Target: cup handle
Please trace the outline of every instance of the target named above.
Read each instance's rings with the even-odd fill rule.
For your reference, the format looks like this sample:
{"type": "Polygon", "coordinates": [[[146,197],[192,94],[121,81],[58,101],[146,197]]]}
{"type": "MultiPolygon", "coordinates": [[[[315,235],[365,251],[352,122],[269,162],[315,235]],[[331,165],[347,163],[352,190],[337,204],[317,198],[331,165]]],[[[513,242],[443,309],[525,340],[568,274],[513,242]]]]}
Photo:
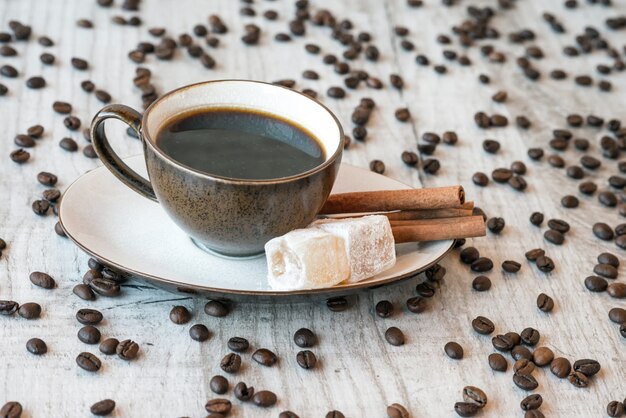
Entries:
{"type": "Polygon", "coordinates": [[[147,198],[156,202],[157,200],[154,190],[149,181],[137,173],[125,164],[122,160],[113,150],[105,134],[104,123],[105,120],[111,118],[117,119],[129,125],[137,134],[142,141],[144,140],[141,130],[141,115],[135,110],[127,106],[116,104],[106,106],[98,112],[92,121],[90,131],[92,140],[92,144],[98,156],[105,166],[122,182],[134,191],[147,198]]]}

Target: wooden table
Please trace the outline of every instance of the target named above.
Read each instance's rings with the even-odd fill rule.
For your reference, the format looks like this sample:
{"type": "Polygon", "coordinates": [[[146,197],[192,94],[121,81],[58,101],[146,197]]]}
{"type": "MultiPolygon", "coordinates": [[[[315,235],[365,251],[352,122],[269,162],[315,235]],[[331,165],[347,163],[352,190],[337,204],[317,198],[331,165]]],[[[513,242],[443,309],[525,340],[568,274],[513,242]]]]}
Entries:
{"type": "MultiPolygon", "coordinates": [[[[120,8],[121,0],[112,9],[99,8],[93,0],[7,0],[0,3],[2,28],[13,18],[33,25],[32,41],[13,43],[20,56],[0,59],[18,68],[19,79],[1,79],[11,92],[0,100],[2,130],[0,176],[0,236],[10,243],[0,261],[0,299],[39,302],[43,308],[42,319],[0,318],[0,404],[13,399],[22,403],[26,417],[73,417],[89,415],[89,405],[107,397],[117,401],[116,417],[205,417],[204,403],[215,396],[208,387],[211,376],[220,372],[219,361],[228,351],[224,342],[233,335],[247,337],[255,348],[266,347],[275,351],[282,360],[272,368],[260,367],[245,354],[243,371],[229,379],[232,386],[239,381],[277,393],[279,404],[266,410],[234,400],[233,417],[274,417],[287,408],[304,417],[321,417],[334,408],[351,417],[381,417],[391,402],[403,403],[414,417],[455,416],[453,407],[465,385],[479,386],[490,396],[482,416],[523,416],[518,404],[527,394],[513,385],[510,356],[508,373],[492,372],[486,358],[494,351],[489,337],[476,334],[469,324],[479,314],[494,320],[497,334],[533,326],[542,333],[540,344],[569,359],[595,358],[603,367],[587,389],[578,389],[544,369],[535,371],[546,417],[603,416],[608,401],[626,398],[625,341],[606,315],[611,307],[625,306],[624,301],[588,292],[582,284],[602,250],[624,255],[612,242],[600,242],[591,232],[592,223],[602,219],[613,226],[621,222],[616,210],[601,206],[595,197],[579,195],[576,182],[545,162],[530,161],[525,151],[532,146],[548,147],[552,129],[566,127],[565,116],[570,113],[593,114],[608,118],[624,116],[624,75],[612,74],[613,94],[574,85],[573,75],[590,74],[597,80],[595,65],[609,60],[602,52],[569,59],[561,52],[586,25],[594,25],[621,50],[624,32],[606,30],[604,18],[626,13],[626,6],[617,0],[613,8],[582,3],[576,11],[563,8],[562,1],[520,0],[514,10],[498,12],[492,24],[504,34],[526,28],[534,30],[546,58],[532,62],[543,73],[540,82],[528,81],[514,63],[528,45],[510,44],[505,38],[491,42],[506,52],[507,64],[488,63],[476,46],[466,51],[473,64],[466,67],[442,59],[442,49],[463,50],[459,45],[439,45],[434,38],[466,18],[465,4],[443,8],[440,1],[426,0],[423,8],[408,9],[403,0],[312,1],[312,10],[325,7],[354,23],[355,31],[369,30],[382,54],[377,64],[361,59],[350,64],[388,82],[389,73],[401,74],[407,84],[403,90],[358,88],[341,101],[324,96],[330,85],[342,85],[342,77],[304,50],[304,43],[317,42],[324,52],[339,54],[344,50],[329,37],[330,29],[307,26],[307,36],[285,43],[273,42],[273,35],[285,29],[295,7],[289,1],[256,1],[257,18],[241,17],[239,1],[144,0],[141,27],[113,25],[112,15],[134,16],[120,8]],[[353,142],[343,160],[366,168],[373,158],[385,162],[387,175],[417,187],[462,183],[468,194],[490,216],[504,216],[507,226],[501,234],[467,241],[495,262],[490,292],[473,292],[470,281],[477,275],[459,262],[457,250],[441,263],[448,272],[426,312],[418,315],[407,312],[404,301],[413,294],[417,279],[360,295],[354,307],[342,313],[332,313],[322,304],[238,304],[227,318],[212,318],[203,313],[204,300],[180,297],[133,282],[124,288],[123,297],[86,303],[71,293],[87,268],[88,257],[69,241],[54,235],[55,216],[36,217],[29,208],[44,188],[35,181],[38,171],[57,173],[61,190],[100,162],[60,150],[58,140],[69,135],[85,146],[81,133],[70,133],[50,107],[55,100],[70,101],[85,127],[102,104],[79,88],[82,80],[89,79],[112,94],[114,101],[140,107],[141,103],[132,79],[136,65],[127,58],[128,51],[139,41],[155,41],[146,29],[161,25],[176,37],[214,13],[220,14],[231,30],[212,53],[219,65],[213,70],[207,70],[183,51],[171,62],[146,59],[160,93],[201,80],[238,77],[271,81],[294,77],[298,88],[313,87],[351,132],[350,112],[362,97],[370,96],[377,102],[365,143],[353,142]],[[74,357],[83,350],[99,352],[77,340],[76,310],[83,307],[99,308],[106,318],[99,328],[105,337],[131,338],[140,344],[141,356],[133,362],[103,356],[103,369],[94,375],[77,368],[74,357]],[[439,145],[434,156],[442,161],[442,169],[434,176],[402,164],[400,152],[414,149],[425,131],[441,132],[454,129],[461,138],[456,146],[439,145]],[[491,182],[487,188],[476,187],[471,180],[472,173],[507,166],[516,159],[528,165],[526,193],[491,182]],[[319,337],[317,370],[305,371],[296,366],[293,331],[309,326],[319,337]],[[8,160],[14,135],[39,122],[47,129],[27,164],[17,165],[8,160]],[[527,218],[534,211],[569,221],[572,228],[561,247],[544,242],[542,229],[531,226],[527,218]],[[169,309],[179,303],[193,310],[193,323],[206,323],[213,335],[205,344],[191,341],[187,326],[174,325],[168,318],[169,309]],[[543,274],[523,258],[526,250],[544,246],[557,265],[552,275],[543,274]],[[507,128],[480,130],[472,119],[478,110],[506,115],[511,122],[507,128]],[[260,46],[247,47],[239,40],[243,25],[254,21],[263,26],[260,46]],[[35,39],[44,34],[55,40],[56,65],[45,67],[37,59],[44,50],[35,39]],[[50,291],[32,286],[27,276],[37,269],[55,276],[59,287],[50,291]],[[417,50],[409,53],[401,49],[393,25],[406,25],[417,50]],[[406,344],[396,348],[386,343],[383,334],[389,326],[397,326],[406,334],[406,344]],[[418,51],[449,68],[445,76],[414,63],[418,51]],[[26,352],[25,342],[36,336],[47,341],[49,352],[39,358],[26,352]],[[384,299],[392,301],[398,312],[387,320],[376,317],[374,303],[384,299]],[[554,35],[540,15],[552,11],[567,28],[567,34],[554,35]],[[443,352],[445,342],[458,341],[466,351],[462,361],[450,360],[443,352]],[[553,297],[557,307],[549,314],[538,311],[535,301],[541,291],[553,297]],[[40,91],[25,88],[25,78],[43,74],[49,85],[40,91]],[[480,145],[486,137],[500,140],[503,148],[495,155],[485,153],[480,145]],[[500,264],[509,258],[523,263],[519,274],[502,273],[500,264]],[[564,210],[559,201],[567,193],[580,197],[580,208],[564,210]],[[396,122],[393,111],[408,105],[412,114],[411,124],[396,122]],[[87,59],[91,66],[85,73],[72,69],[68,61],[75,56],[87,59]],[[550,79],[547,73],[558,66],[571,74],[564,82],[550,79]],[[530,130],[519,130],[512,121],[523,113],[533,122],[530,130]],[[505,104],[492,103],[491,95],[503,88],[510,96],[505,104]],[[281,18],[271,23],[259,15],[268,8],[278,10],[281,18]],[[312,68],[322,76],[319,81],[302,80],[301,72],[312,68]],[[79,29],[74,22],[81,17],[93,20],[95,29],[79,29]],[[480,72],[491,76],[491,85],[481,85],[477,79],[480,72]]],[[[608,176],[617,172],[615,160],[603,160],[602,168],[586,175],[605,189],[608,176]]],[[[113,145],[124,156],[141,153],[140,142],[115,134],[113,145]]],[[[585,127],[574,134],[592,140],[591,154],[597,155],[603,130],[585,127]]],[[[561,154],[568,164],[577,164],[582,153],[571,148],[561,154]]]]}

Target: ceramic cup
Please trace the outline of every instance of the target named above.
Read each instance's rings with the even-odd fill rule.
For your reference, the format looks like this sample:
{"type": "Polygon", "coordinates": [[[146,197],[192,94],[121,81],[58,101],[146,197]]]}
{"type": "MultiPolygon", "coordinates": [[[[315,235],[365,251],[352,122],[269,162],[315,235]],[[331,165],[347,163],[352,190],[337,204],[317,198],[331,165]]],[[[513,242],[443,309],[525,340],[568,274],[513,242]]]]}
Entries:
{"type": "MultiPolygon", "coordinates": [[[[336,117],[324,106],[317,101],[291,89],[262,82],[242,80],[218,80],[189,85],[167,93],[152,104],[142,115],[127,106],[115,104],[104,107],[94,118],[91,125],[92,144],[103,163],[120,181],[141,195],[159,203],[174,222],[201,248],[224,255],[238,257],[252,256],[263,252],[264,244],[270,239],[306,225],[312,221],[329,195],[339,168],[343,147],[343,131],[336,117]],[[179,114],[199,109],[230,107],[260,111],[289,120],[311,132],[320,142],[324,149],[326,157],[325,161],[311,170],[287,177],[264,180],[253,180],[222,177],[190,168],[179,163],[164,153],[157,145],[156,138],[160,129],[179,114]],[[104,121],[110,118],[121,120],[134,130],[142,140],[149,181],[130,169],[112,149],[105,134],[104,121]]],[[[167,236],[162,244],[167,245],[167,236]]]]}

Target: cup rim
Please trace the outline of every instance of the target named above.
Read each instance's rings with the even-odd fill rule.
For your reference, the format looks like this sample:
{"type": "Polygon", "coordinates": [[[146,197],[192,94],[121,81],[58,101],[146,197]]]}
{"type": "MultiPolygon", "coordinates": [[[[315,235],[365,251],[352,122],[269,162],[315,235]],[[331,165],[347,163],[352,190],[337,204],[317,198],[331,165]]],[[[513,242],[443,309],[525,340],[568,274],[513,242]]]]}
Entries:
{"type": "Polygon", "coordinates": [[[343,151],[343,140],[344,134],[342,126],[335,114],[326,106],[317,100],[306,95],[296,90],[284,86],[262,81],[242,79],[220,79],[199,82],[179,87],[166,93],[150,105],[145,111],[142,117],[140,132],[145,143],[150,145],[151,149],[163,159],[178,168],[203,178],[214,180],[229,184],[242,184],[255,185],[288,183],[317,173],[322,171],[334,163],[343,151]],[[150,113],[156,107],[165,99],[186,90],[210,84],[221,83],[228,83],[233,82],[260,84],[287,90],[315,103],[317,105],[323,108],[333,119],[338,129],[339,136],[337,148],[323,163],[307,171],[286,177],[281,177],[270,179],[242,179],[217,175],[208,173],[186,166],[175,160],[165,153],[157,146],[149,134],[144,128],[147,124],[147,120],[150,113]]]}

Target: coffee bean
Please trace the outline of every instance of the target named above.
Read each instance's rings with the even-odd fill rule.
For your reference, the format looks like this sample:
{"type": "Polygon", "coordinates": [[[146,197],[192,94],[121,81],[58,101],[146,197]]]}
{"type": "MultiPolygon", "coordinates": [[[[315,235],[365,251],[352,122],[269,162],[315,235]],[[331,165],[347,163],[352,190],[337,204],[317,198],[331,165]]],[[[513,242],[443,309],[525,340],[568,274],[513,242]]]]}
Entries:
{"type": "Polygon", "coordinates": [[[101,338],[101,334],[99,330],[95,327],[91,325],[86,325],[79,330],[77,335],[79,340],[84,343],[89,344],[97,344],[101,338]]]}
{"type": "Polygon", "coordinates": [[[18,72],[13,66],[9,65],[3,65],[0,69],[0,75],[1,75],[8,78],[15,78],[18,76],[18,72]]]}
{"type": "Polygon", "coordinates": [[[8,316],[12,315],[18,310],[19,306],[18,302],[4,300],[0,300],[0,315],[3,315],[8,316]]]}
{"type": "Polygon", "coordinates": [[[616,246],[622,249],[626,249],[626,235],[621,235],[617,237],[615,241],[616,246]]]}
{"type": "Polygon", "coordinates": [[[394,403],[386,407],[388,408],[386,410],[388,418],[409,418],[410,416],[408,411],[403,405],[396,403],[394,403]]]}
{"type": "Polygon", "coordinates": [[[226,378],[220,375],[216,375],[211,378],[209,386],[212,391],[217,394],[223,394],[227,392],[229,384],[226,378]]]}
{"type": "Polygon", "coordinates": [[[223,317],[229,314],[229,309],[227,305],[217,300],[211,300],[205,304],[204,310],[206,314],[215,317],[223,317]]]}
{"type": "Polygon", "coordinates": [[[92,372],[97,372],[101,367],[101,362],[99,358],[92,354],[87,352],[81,352],[76,358],[76,362],[79,367],[87,371],[92,372]]]}
{"type": "Polygon", "coordinates": [[[127,340],[120,341],[116,348],[116,352],[119,358],[129,361],[134,359],[137,357],[139,350],[139,345],[135,342],[131,340],[127,339],[127,340]]]}
{"type": "Polygon", "coordinates": [[[488,229],[493,233],[496,234],[500,233],[504,228],[505,226],[505,221],[503,218],[499,217],[495,217],[489,219],[486,224],[488,229]]]}
{"type": "Polygon", "coordinates": [[[349,305],[348,301],[346,298],[342,297],[333,297],[335,298],[331,298],[327,299],[326,304],[329,310],[333,312],[340,312],[345,310],[348,309],[349,305]]]}
{"type": "Polygon", "coordinates": [[[537,226],[541,226],[544,220],[544,216],[543,213],[537,212],[533,212],[530,217],[530,221],[533,225],[537,226]]]}
{"type": "Polygon", "coordinates": [[[615,323],[621,324],[626,323],[626,309],[618,308],[613,308],[609,311],[608,315],[611,321],[615,323]]]}
{"type": "Polygon", "coordinates": [[[241,358],[238,354],[230,353],[223,357],[220,363],[220,366],[222,370],[228,373],[235,373],[239,371],[241,364],[241,358]]]}
{"type": "Polygon", "coordinates": [[[513,175],[513,174],[512,170],[504,168],[498,168],[494,170],[493,170],[491,175],[493,180],[499,183],[502,183],[510,181],[509,180],[513,175]]]}
{"type": "Polygon", "coordinates": [[[484,391],[479,388],[472,386],[465,386],[462,392],[463,400],[469,403],[473,403],[482,408],[487,404],[488,399],[484,391]]]}
{"type": "Polygon", "coordinates": [[[278,360],[276,354],[269,350],[264,348],[260,348],[253,353],[252,358],[258,363],[265,366],[269,367],[274,365],[278,360]]]}
{"type": "MultiPolygon", "coordinates": [[[[183,306],[174,306],[171,310],[169,316],[171,321],[177,324],[185,324],[191,320],[191,314],[187,308],[183,306]]],[[[93,280],[99,280],[98,278],[93,280]]]]}
{"type": "Polygon", "coordinates": [[[538,297],[536,302],[537,306],[541,311],[546,312],[550,312],[553,310],[554,306],[554,300],[549,296],[544,293],[540,293],[538,297]]]}
{"type": "Polygon", "coordinates": [[[507,272],[510,273],[515,273],[519,271],[521,267],[521,264],[515,261],[509,260],[505,260],[502,264],[502,269],[507,272]]]}
{"type": "MultiPolygon", "coordinates": [[[[530,350],[526,347],[521,345],[519,345],[519,341],[511,350],[511,355],[516,361],[521,359],[530,360],[532,359],[532,354],[530,350]]],[[[520,337],[520,341],[521,343],[521,339],[520,337]]]]}
{"type": "Polygon", "coordinates": [[[550,242],[556,245],[562,245],[565,239],[564,235],[560,232],[556,230],[550,229],[546,231],[545,230],[544,237],[545,239],[550,242]]]}
{"type": "Polygon", "coordinates": [[[572,195],[565,195],[561,200],[561,205],[565,208],[575,208],[579,206],[579,199],[572,195]]]}
{"type": "MultiPolygon", "coordinates": [[[[46,343],[42,340],[38,338],[32,338],[27,341],[26,346],[28,352],[35,355],[42,355],[46,353],[47,351],[47,347],[46,343]]],[[[2,415],[0,412],[0,417],[5,415],[2,415]]]]}
{"type": "Polygon", "coordinates": [[[89,269],[83,276],[83,283],[88,285],[94,279],[98,278],[102,278],[102,275],[101,270],[95,269],[89,269]]]}
{"type": "Polygon", "coordinates": [[[375,307],[375,311],[378,317],[385,318],[390,317],[393,313],[393,306],[390,301],[384,300],[379,302],[378,302],[375,307]]]}
{"type": "Polygon", "coordinates": [[[75,69],[80,70],[86,70],[89,66],[88,62],[86,60],[79,58],[73,57],[71,60],[71,64],[75,69]]]}
{"type": "Polygon", "coordinates": [[[528,374],[520,374],[516,372],[513,376],[513,381],[519,388],[523,390],[530,391],[534,390],[538,387],[538,383],[536,379],[532,375],[528,374]]]}
{"type": "Polygon", "coordinates": [[[584,155],[586,156],[581,157],[580,162],[582,166],[590,170],[594,170],[600,167],[601,165],[601,161],[594,157],[588,155],[584,155]]]}
{"type": "Polygon", "coordinates": [[[247,339],[240,337],[233,337],[228,340],[227,345],[229,349],[235,352],[243,352],[247,351],[249,347],[249,343],[247,339]]]}
{"type": "Polygon", "coordinates": [[[472,326],[474,330],[480,334],[487,335],[491,334],[495,330],[495,326],[493,322],[487,318],[483,316],[479,316],[472,320],[472,326]]]}
{"type": "Polygon", "coordinates": [[[116,404],[113,400],[109,399],[105,399],[95,403],[90,407],[90,411],[93,415],[100,416],[105,416],[111,414],[115,408],[116,404]]]}
{"type": "Polygon", "coordinates": [[[240,382],[235,385],[234,390],[234,395],[238,400],[243,401],[247,401],[251,399],[253,397],[254,393],[254,387],[248,387],[244,382],[240,382]]]}
{"type": "Polygon", "coordinates": [[[189,334],[191,338],[192,339],[196,341],[202,342],[207,340],[209,338],[210,334],[209,330],[208,329],[205,325],[201,324],[194,324],[189,330],[189,334]]]}
{"type": "Polygon", "coordinates": [[[477,291],[485,291],[489,290],[491,286],[491,282],[489,278],[485,276],[478,276],[473,280],[472,284],[472,288],[477,291]]]}
{"type": "Polygon", "coordinates": [[[534,346],[538,342],[540,338],[540,334],[536,329],[529,327],[523,330],[520,334],[522,342],[527,345],[534,346]]]}
{"type": "Polygon", "coordinates": [[[327,94],[329,97],[339,99],[344,98],[346,94],[344,89],[340,87],[337,86],[333,86],[329,88],[328,87],[327,94]]]}
{"type": "Polygon", "coordinates": [[[227,415],[232,409],[232,405],[230,401],[226,399],[219,398],[210,400],[205,404],[205,408],[208,412],[213,413],[218,413],[223,415],[227,415]]]}
{"type": "Polygon", "coordinates": [[[574,371],[568,377],[569,382],[576,387],[580,388],[584,388],[588,386],[589,382],[589,380],[587,376],[580,372],[574,371]]]}
{"type": "Polygon", "coordinates": [[[453,359],[462,359],[464,353],[463,349],[461,345],[455,342],[449,342],[444,346],[444,350],[448,357],[449,357],[453,359]]]}
{"type": "Polygon", "coordinates": [[[626,223],[622,223],[622,224],[617,225],[614,230],[616,236],[625,235],[626,235],[626,223]]]}
{"type": "Polygon", "coordinates": [[[624,405],[622,402],[616,401],[610,401],[606,408],[607,415],[610,417],[622,417],[624,414],[625,410],[624,405]]]}
{"type": "Polygon", "coordinates": [[[539,408],[542,404],[543,400],[542,396],[539,394],[531,394],[525,398],[520,402],[520,406],[522,410],[526,411],[535,410],[539,408]]]}
{"type": "Polygon", "coordinates": [[[84,308],[77,311],[76,315],[76,319],[82,324],[87,325],[95,325],[99,323],[104,319],[102,313],[96,310],[87,308],[84,308]]]}
{"type": "Polygon", "coordinates": [[[598,264],[596,265],[595,265],[593,270],[595,274],[606,278],[613,279],[617,278],[618,273],[617,268],[611,265],[607,264],[598,264]]]}
{"type": "Polygon", "coordinates": [[[253,403],[258,406],[263,407],[268,407],[272,406],[277,402],[277,398],[275,394],[270,391],[264,390],[255,393],[252,399],[253,403]]]}
{"type": "Polygon", "coordinates": [[[529,148],[527,152],[527,155],[533,160],[540,160],[543,156],[545,151],[541,148],[529,148]]]}
{"type": "Polygon", "coordinates": [[[425,173],[430,174],[435,174],[440,168],[440,162],[436,159],[432,158],[428,158],[423,161],[423,169],[425,173]]]}
{"type": "Polygon", "coordinates": [[[108,338],[106,339],[100,343],[99,348],[100,352],[107,355],[112,355],[116,353],[119,342],[117,339],[113,338],[108,338]]]}
{"type": "Polygon", "coordinates": [[[120,285],[114,281],[109,279],[103,278],[95,278],[88,284],[94,292],[102,296],[111,297],[115,297],[120,295],[121,291],[120,285]]]}
{"type": "Polygon", "coordinates": [[[33,76],[35,77],[31,77],[26,80],[26,86],[31,89],[40,89],[46,86],[46,82],[44,78],[40,76],[33,76]]]}
{"type": "Polygon", "coordinates": [[[548,273],[554,270],[555,266],[554,263],[551,258],[550,258],[546,256],[539,256],[536,260],[536,264],[539,270],[545,273],[548,273]]]}
{"type": "Polygon", "coordinates": [[[394,115],[396,119],[397,120],[401,122],[407,122],[412,117],[408,108],[399,108],[395,110],[394,115]]]}
{"type": "Polygon", "coordinates": [[[589,291],[596,292],[602,292],[606,290],[608,286],[608,282],[603,278],[596,276],[587,276],[584,281],[585,286],[589,291]]]}
{"type": "Polygon", "coordinates": [[[427,282],[423,282],[423,283],[418,284],[415,289],[419,296],[426,298],[430,298],[430,297],[434,296],[436,288],[435,287],[432,283],[427,282]]]}
{"type": "Polygon", "coordinates": [[[37,286],[46,289],[53,289],[56,285],[55,280],[49,275],[45,273],[37,271],[30,273],[29,278],[32,283],[37,286]]]}
{"type": "Polygon", "coordinates": [[[35,200],[32,204],[32,209],[34,213],[40,216],[45,216],[50,206],[48,201],[43,200],[35,200]]]}
{"type": "Polygon", "coordinates": [[[58,180],[57,176],[51,173],[47,172],[40,172],[37,176],[37,181],[38,179],[39,183],[43,185],[52,187],[56,184],[58,180]]]}
{"type": "Polygon", "coordinates": [[[478,186],[483,187],[487,186],[489,182],[489,178],[488,177],[485,173],[481,172],[476,172],[472,177],[472,182],[478,186]]]}
{"type": "Polygon", "coordinates": [[[317,359],[313,352],[308,350],[304,350],[298,352],[296,356],[296,360],[299,366],[304,369],[311,369],[315,367],[317,359]]]}
{"type": "Polygon", "coordinates": [[[500,148],[500,144],[498,141],[491,139],[485,139],[482,144],[483,150],[487,152],[488,153],[494,154],[498,152],[500,148]]]}
{"type": "Polygon", "coordinates": [[[559,357],[554,359],[551,363],[550,368],[551,372],[556,376],[560,378],[564,378],[568,376],[571,370],[571,365],[568,359],[561,357],[559,357]]]}
{"type": "Polygon", "coordinates": [[[39,58],[42,64],[47,65],[53,65],[56,59],[54,55],[50,53],[42,53],[39,58]]]}
{"type": "Polygon", "coordinates": [[[401,158],[404,163],[409,166],[414,166],[418,164],[419,159],[416,153],[409,151],[405,151],[401,153],[401,158]]]}
{"type": "Polygon", "coordinates": [[[84,284],[77,284],[73,289],[73,293],[79,297],[84,300],[95,300],[95,295],[89,286],[84,284]]]}
{"type": "Polygon", "coordinates": [[[595,360],[591,359],[581,359],[574,362],[573,367],[573,371],[581,373],[587,377],[591,377],[599,372],[601,368],[601,366],[599,362],[595,360]]]}
{"type": "Polygon", "coordinates": [[[551,154],[553,155],[548,156],[548,163],[553,167],[557,168],[561,168],[565,167],[565,160],[560,156],[555,154],[551,154]]]}
{"type": "Polygon", "coordinates": [[[34,139],[28,135],[27,135],[20,134],[16,135],[14,139],[14,143],[18,146],[24,148],[29,148],[33,147],[37,144],[36,143],[34,139]]]}
{"type": "Polygon", "coordinates": [[[67,116],[64,120],[63,122],[65,127],[71,131],[75,131],[79,129],[81,125],[81,123],[80,119],[74,116],[67,116]]]}
{"type": "Polygon", "coordinates": [[[603,240],[608,241],[613,239],[614,233],[611,227],[605,223],[599,222],[593,225],[592,231],[596,237],[603,240]]]}
{"type": "Polygon", "coordinates": [[[389,327],[385,332],[385,338],[388,343],[394,346],[400,346],[405,343],[405,339],[404,335],[401,330],[396,327],[389,327]]]}
{"type": "Polygon", "coordinates": [[[473,417],[479,412],[480,408],[477,404],[473,403],[465,402],[455,402],[454,409],[457,414],[462,417],[473,417]]]}
{"type": "Polygon", "coordinates": [[[57,189],[55,188],[51,188],[53,189],[47,189],[42,192],[42,197],[47,201],[53,203],[57,202],[58,200],[61,196],[61,192],[57,189]]]}
{"type": "Polygon", "coordinates": [[[514,343],[510,338],[505,335],[496,335],[496,336],[492,338],[492,343],[493,347],[499,351],[509,351],[513,348],[515,344],[514,343]]]}
{"type": "Polygon", "coordinates": [[[471,264],[475,261],[480,257],[480,254],[478,250],[474,247],[468,247],[463,249],[460,253],[460,258],[463,263],[467,264],[471,264]]]}
{"type": "Polygon", "coordinates": [[[21,405],[19,402],[11,401],[4,404],[0,410],[0,417],[7,418],[20,418],[23,410],[21,405]]]}
{"type": "Polygon", "coordinates": [[[16,50],[12,47],[8,45],[2,45],[0,48],[0,56],[7,57],[12,57],[17,55],[17,50],[16,50]]]}
{"type": "Polygon", "coordinates": [[[374,172],[379,174],[383,174],[385,170],[385,165],[382,161],[378,160],[372,160],[369,165],[370,170],[374,172]]]}
{"type": "Polygon", "coordinates": [[[427,306],[427,303],[425,299],[420,297],[413,297],[408,299],[407,298],[406,305],[408,310],[413,313],[421,313],[426,310],[427,306]]]}
{"type": "Polygon", "coordinates": [[[625,323],[620,326],[620,333],[623,338],[626,338],[626,323],[625,323]]]}
{"type": "Polygon", "coordinates": [[[489,367],[490,366],[492,370],[501,372],[505,372],[507,370],[508,364],[505,358],[505,357],[498,353],[493,353],[488,356],[489,367]]]}
{"type": "Polygon", "coordinates": [[[540,347],[535,349],[533,353],[533,361],[537,366],[542,367],[551,363],[554,358],[554,354],[550,348],[544,347],[540,347]]]}
{"type": "Polygon", "coordinates": [[[27,303],[21,304],[18,310],[18,314],[23,318],[28,320],[35,319],[39,318],[41,314],[41,306],[36,303],[31,302],[27,303]]]}
{"type": "Polygon", "coordinates": [[[611,297],[615,298],[622,299],[626,298],[626,284],[624,283],[610,283],[607,288],[607,292],[611,297]]]}
{"type": "Polygon", "coordinates": [[[72,138],[66,137],[59,142],[59,146],[63,149],[67,151],[72,152],[76,151],[78,148],[77,144],[72,138]]]}
{"type": "Polygon", "coordinates": [[[557,231],[563,234],[567,233],[570,229],[570,225],[567,222],[560,219],[550,219],[548,222],[548,227],[553,230],[557,231]]]}
{"type": "Polygon", "coordinates": [[[480,257],[472,263],[471,266],[472,271],[481,273],[489,271],[493,268],[493,264],[492,260],[486,257],[480,257]]]}

